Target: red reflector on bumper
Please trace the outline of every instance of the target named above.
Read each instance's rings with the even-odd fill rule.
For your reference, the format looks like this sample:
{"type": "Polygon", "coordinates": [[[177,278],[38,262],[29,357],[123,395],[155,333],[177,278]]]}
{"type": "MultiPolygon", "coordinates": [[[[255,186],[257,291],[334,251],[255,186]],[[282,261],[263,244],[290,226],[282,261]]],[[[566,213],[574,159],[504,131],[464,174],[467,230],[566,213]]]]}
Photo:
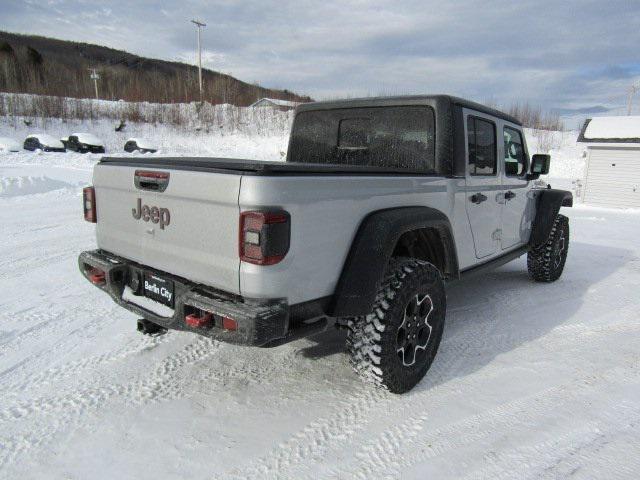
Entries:
{"type": "Polygon", "coordinates": [[[237,330],[237,323],[235,320],[225,317],[223,317],[222,322],[223,328],[229,330],[237,330]]]}
{"type": "Polygon", "coordinates": [[[95,268],[92,268],[86,272],[89,280],[95,285],[104,285],[106,282],[105,272],[99,269],[95,268]]]}
{"type": "Polygon", "coordinates": [[[206,328],[211,326],[213,322],[213,315],[210,313],[206,313],[201,316],[194,314],[187,315],[185,318],[185,323],[191,327],[196,328],[206,328]]]}

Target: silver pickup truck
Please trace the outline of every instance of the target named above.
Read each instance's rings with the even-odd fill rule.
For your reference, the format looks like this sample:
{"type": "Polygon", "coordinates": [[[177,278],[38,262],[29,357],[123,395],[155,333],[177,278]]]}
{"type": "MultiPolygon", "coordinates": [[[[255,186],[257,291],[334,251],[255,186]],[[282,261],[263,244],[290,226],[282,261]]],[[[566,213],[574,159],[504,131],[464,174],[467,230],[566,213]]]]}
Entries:
{"type": "Polygon", "coordinates": [[[528,254],[528,271],[536,281],[554,281],[561,275],[568,251],[569,227],[567,218],[559,214],[560,206],[572,206],[571,192],[535,187],[534,180],[549,170],[549,155],[529,155],[520,122],[504,113],[458,98],[440,95],[380,98],[312,103],[298,106],[292,128],[286,163],[207,158],[103,158],[94,168],[93,185],[84,190],[84,219],[96,223],[98,249],[79,254],[81,274],[125,308],[139,315],[138,330],[155,335],[170,329],[189,331],[231,343],[267,347],[317,333],[332,325],[347,328],[347,347],[354,368],[364,377],[395,392],[405,392],[419,382],[432,363],[442,335],[446,309],[445,284],[528,254]]]}

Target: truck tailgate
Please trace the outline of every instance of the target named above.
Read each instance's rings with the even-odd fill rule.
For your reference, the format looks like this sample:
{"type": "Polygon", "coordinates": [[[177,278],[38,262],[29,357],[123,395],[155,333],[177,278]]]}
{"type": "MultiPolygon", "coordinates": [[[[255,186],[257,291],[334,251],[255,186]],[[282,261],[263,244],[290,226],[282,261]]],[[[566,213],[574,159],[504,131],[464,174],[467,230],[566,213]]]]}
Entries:
{"type": "Polygon", "coordinates": [[[239,271],[238,238],[239,212],[238,201],[241,175],[233,172],[225,173],[162,169],[162,167],[141,167],[102,163],[95,166],[93,180],[96,198],[97,218],[97,239],[98,247],[123,257],[160,270],[233,293],[239,293],[239,271]],[[148,172],[158,172],[169,175],[164,191],[146,189],[133,179],[137,170],[148,172]],[[143,206],[149,207],[145,215],[140,215],[143,206]]]}

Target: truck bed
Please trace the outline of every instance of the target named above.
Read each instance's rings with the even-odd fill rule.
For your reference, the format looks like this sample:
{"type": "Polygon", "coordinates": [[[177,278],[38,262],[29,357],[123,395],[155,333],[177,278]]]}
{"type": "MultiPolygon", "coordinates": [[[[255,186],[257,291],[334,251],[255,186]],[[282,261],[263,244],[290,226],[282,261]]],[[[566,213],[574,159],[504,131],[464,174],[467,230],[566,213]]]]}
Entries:
{"type": "Polygon", "coordinates": [[[364,165],[349,165],[304,163],[277,161],[268,161],[207,157],[151,157],[147,158],[129,157],[103,157],[99,163],[103,165],[136,166],[155,168],[176,169],[225,173],[234,173],[245,175],[277,176],[306,175],[418,175],[433,176],[423,172],[401,168],[393,168],[364,165]]]}

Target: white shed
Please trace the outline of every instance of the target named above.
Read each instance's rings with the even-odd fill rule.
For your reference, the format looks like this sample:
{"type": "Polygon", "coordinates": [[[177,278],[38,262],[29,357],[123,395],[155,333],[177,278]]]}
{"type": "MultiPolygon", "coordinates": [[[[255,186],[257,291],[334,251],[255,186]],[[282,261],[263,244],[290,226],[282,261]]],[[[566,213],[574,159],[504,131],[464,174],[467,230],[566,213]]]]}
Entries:
{"type": "Polygon", "coordinates": [[[577,141],[585,147],[586,157],[586,166],[582,199],[584,203],[608,207],[629,208],[640,208],[640,116],[620,116],[616,117],[597,117],[586,120],[577,141]]]}
{"type": "Polygon", "coordinates": [[[289,110],[293,109],[298,106],[301,102],[296,102],[278,99],[267,98],[263,98],[250,105],[250,107],[255,108],[264,108],[264,107],[277,109],[282,110],[289,110]]]}

